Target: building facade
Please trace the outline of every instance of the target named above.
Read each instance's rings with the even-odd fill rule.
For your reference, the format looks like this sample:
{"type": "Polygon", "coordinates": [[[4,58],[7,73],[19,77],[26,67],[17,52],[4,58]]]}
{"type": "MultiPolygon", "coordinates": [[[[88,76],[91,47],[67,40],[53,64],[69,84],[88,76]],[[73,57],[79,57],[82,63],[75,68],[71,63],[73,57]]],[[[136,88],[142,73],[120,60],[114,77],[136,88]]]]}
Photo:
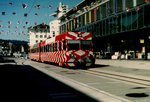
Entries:
{"type": "Polygon", "coordinates": [[[41,24],[33,27],[29,27],[28,29],[29,39],[29,45],[30,47],[34,46],[34,44],[41,42],[44,40],[48,39],[50,37],[50,33],[49,26],[44,24],[41,24]]]}
{"type": "Polygon", "coordinates": [[[80,3],[70,10],[65,14],[59,18],[61,20],[60,33],[63,33],[69,31],[83,31],[91,32],[92,34],[94,46],[94,51],[96,52],[100,52],[104,58],[111,58],[111,57],[115,52],[119,52],[122,54],[130,54],[130,58],[145,59],[150,59],[150,6],[150,0],[95,0],[91,1],[85,0],[84,1],[80,3]]]}
{"type": "Polygon", "coordinates": [[[54,37],[60,34],[59,33],[60,20],[56,20],[58,19],[54,20],[50,22],[50,37],[54,37]]]}
{"type": "Polygon", "coordinates": [[[54,37],[58,35],[59,33],[60,35],[59,25],[60,27],[60,20],[58,18],[59,18],[67,12],[68,12],[68,5],[63,5],[60,1],[58,9],[54,12],[56,13],[54,13],[49,16],[53,16],[56,17],[56,19],[51,21],[49,25],[50,25],[50,37],[54,37]]]}

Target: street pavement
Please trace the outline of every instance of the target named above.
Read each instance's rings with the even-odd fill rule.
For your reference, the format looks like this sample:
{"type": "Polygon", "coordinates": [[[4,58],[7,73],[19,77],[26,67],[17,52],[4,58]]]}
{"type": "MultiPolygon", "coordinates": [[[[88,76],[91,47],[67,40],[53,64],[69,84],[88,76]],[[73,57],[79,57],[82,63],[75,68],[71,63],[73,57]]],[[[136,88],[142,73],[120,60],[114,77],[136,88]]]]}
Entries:
{"type": "MultiPolygon", "coordinates": [[[[123,83],[119,81],[112,80],[100,78],[97,77],[92,75],[88,75],[85,73],[78,72],[78,70],[72,70],[64,68],[60,68],[57,66],[55,66],[48,64],[41,63],[23,59],[18,59],[18,63],[21,63],[25,61],[25,64],[30,65],[35,68],[47,74],[48,75],[52,76],[63,82],[75,87],[79,90],[85,91],[90,97],[90,95],[96,98],[97,99],[98,98],[106,100],[103,102],[118,102],[116,101],[112,101],[113,97],[115,97],[119,99],[120,100],[124,100],[124,102],[128,102],[124,99],[130,100],[136,102],[141,102],[145,100],[148,102],[150,101],[149,97],[147,98],[139,98],[137,99],[124,96],[129,93],[138,93],[143,92],[149,94],[149,87],[142,86],[134,84],[123,83]],[[134,89],[140,87],[140,88],[145,87],[142,89],[134,89]],[[105,96],[100,93],[103,93],[107,96],[105,96]],[[118,97],[122,97],[121,99],[118,97]],[[111,95],[111,100],[110,98],[111,95]]],[[[43,82],[44,78],[40,78],[37,80],[37,76],[42,75],[39,73],[35,78],[35,72],[31,73],[28,73],[29,70],[32,70],[31,67],[28,68],[22,68],[22,66],[18,66],[14,65],[17,63],[12,64],[8,61],[4,64],[5,63],[0,63],[0,74],[1,82],[0,89],[3,94],[2,99],[8,100],[7,95],[9,97],[16,102],[18,101],[22,102],[27,101],[25,102],[30,102],[31,99],[33,99],[33,102],[40,102],[44,99],[46,100],[42,102],[46,102],[49,101],[49,96],[46,95],[47,91],[46,90],[49,90],[47,86],[45,90],[39,88],[39,85],[45,85],[41,83],[49,83],[49,81],[43,82]],[[39,82],[34,83],[33,78],[39,82]],[[24,72],[22,69],[26,70],[24,72]],[[6,98],[3,97],[4,96],[6,96],[6,98]],[[35,100],[39,100],[39,101],[35,101],[35,100]],[[16,93],[18,94],[13,94],[16,93]]],[[[145,76],[149,77],[149,69],[150,63],[149,61],[137,60],[112,60],[100,59],[96,59],[96,64],[95,68],[91,68],[89,69],[100,70],[107,70],[117,72],[126,73],[134,75],[138,75],[145,76]]]]}
{"type": "Polygon", "coordinates": [[[150,60],[119,60],[105,59],[96,59],[96,64],[106,65],[118,67],[129,68],[135,69],[139,69],[150,70],[150,60]]]}

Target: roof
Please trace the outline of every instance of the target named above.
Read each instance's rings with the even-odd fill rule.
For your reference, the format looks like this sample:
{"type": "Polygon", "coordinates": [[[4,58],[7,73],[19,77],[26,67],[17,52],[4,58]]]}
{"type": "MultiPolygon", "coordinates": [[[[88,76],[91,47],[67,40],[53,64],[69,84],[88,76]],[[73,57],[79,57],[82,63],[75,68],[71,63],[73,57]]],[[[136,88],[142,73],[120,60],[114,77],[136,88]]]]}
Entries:
{"type": "Polygon", "coordinates": [[[84,0],[78,4],[75,6],[73,6],[77,8],[75,11],[74,8],[70,9],[69,11],[59,18],[57,19],[62,19],[67,17],[65,16],[68,16],[72,14],[73,14],[79,10],[80,10],[85,6],[87,6],[91,4],[91,2],[94,2],[91,0],[84,0]]]}

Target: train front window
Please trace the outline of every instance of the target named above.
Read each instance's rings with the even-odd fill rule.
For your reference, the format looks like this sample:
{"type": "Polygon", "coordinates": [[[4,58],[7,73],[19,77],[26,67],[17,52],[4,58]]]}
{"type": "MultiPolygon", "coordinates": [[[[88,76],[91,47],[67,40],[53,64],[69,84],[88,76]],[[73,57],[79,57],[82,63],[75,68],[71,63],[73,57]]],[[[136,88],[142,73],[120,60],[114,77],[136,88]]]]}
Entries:
{"type": "Polygon", "coordinates": [[[67,42],[67,46],[68,50],[79,50],[80,49],[79,44],[80,46],[80,41],[78,40],[68,40],[67,42]]]}
{"type": "Polygon", "coordinates": [[[81,50],[92,50],[92,41],[90,40],[81,40],[81,50]]]}

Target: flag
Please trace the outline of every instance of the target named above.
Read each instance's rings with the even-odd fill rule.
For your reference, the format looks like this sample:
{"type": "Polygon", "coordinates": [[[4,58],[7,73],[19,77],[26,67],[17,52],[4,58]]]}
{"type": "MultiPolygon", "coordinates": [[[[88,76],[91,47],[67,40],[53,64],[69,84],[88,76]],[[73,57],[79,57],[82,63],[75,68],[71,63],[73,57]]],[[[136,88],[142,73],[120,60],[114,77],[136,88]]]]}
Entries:
{"type": "Polygon", "coordinates": [[[50,6],[49,4],[49,8],[52,8],[51,4],[50,6]]]}
{"type": "Polygon", "coordinates": [[[43,22],[42,25],[43,26],[46,24],[43,22]]]}
{"type": "Polygon", "coordinates": [[[25,22],[27,26],[28,23],[29,22],[25,22]]]}
{"type": "Polygon", "coordinates": [[[29,29],[32,29],[32,26],[30,26],[29,29]]]}
{"type": "Polygon", "coordinates": [[[24,13],[24,17],[27,17],[28,14],[26,13],[24,13]]]}
{"type": "Polygon", "coordinates": [[[40,5],[36,5],[36,8],[39,9],[40,9],[40,5]]]}
{"type": "Polygon", "coordinates": [[[35,15],[38,15],[36,12],[35,15]]]}
{"type": "Polygon", "coordinates": [[[5,15],[7,13],[3,12],[2,11],[2,15],[5,15]]]}
{"type": "Polygon", "coordinates": [[[15,12],[11,13],[14,15],[17,13],[15,12]]]}
{"type": "Polygon", "coordinates": [[[73,7],[73,11],[76,11],[77,9],[77,7],[73,7]]]}
{"type": "Polygon", "coordinates": [[[18,27],[19,26],[15,26],[16,30],[18,27]]]}
{"type": "Polygon", "coordinates": [[[26,4],[22,4],[22,8],[26,8],[28,6],[26,4]]]}
{"type": "Polygon", "coordinates": [[[20,21],[18,21],[17,24],[20,24],[20,21]]]}
{"type": "Polygon", "coordinates": [[[8,21],[8,24],[11,24],[11,21],[8,21]]]}
{"type": "Polygon", "coordinates": [[[10,2],[9,5],[10,5],[14,4],[10,2]]]}
{"type": "Polygon", "coordinates": [[[150,2],[150,0],[145,0],[145,2],[150,2]]]}
{"type": "Polygon", "coordinates": [[[34,22],[35,25],[37,25],[37,22],[34,22]]]}

